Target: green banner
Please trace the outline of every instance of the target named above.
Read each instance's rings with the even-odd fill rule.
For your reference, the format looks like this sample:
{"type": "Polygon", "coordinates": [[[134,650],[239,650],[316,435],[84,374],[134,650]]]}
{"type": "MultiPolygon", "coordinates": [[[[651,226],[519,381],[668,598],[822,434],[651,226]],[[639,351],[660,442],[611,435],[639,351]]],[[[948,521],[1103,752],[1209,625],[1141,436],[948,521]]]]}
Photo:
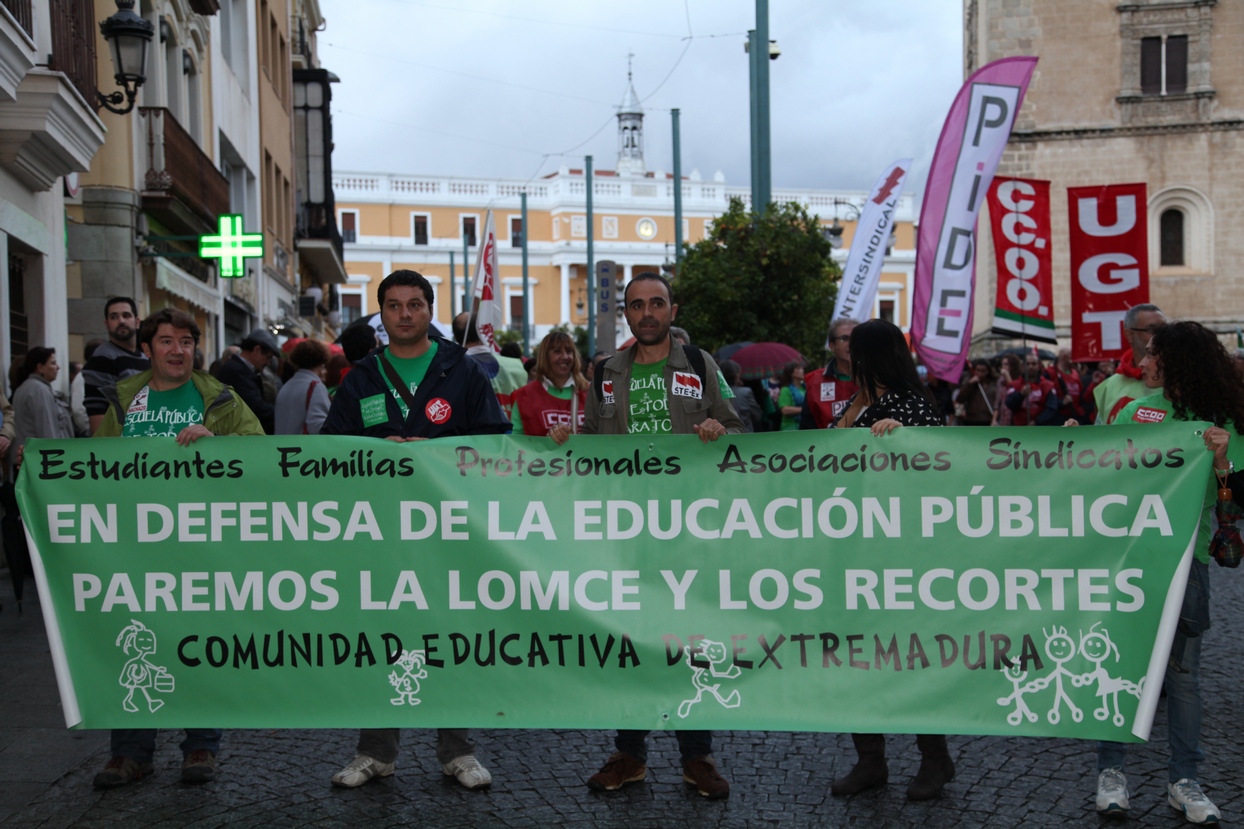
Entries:
{"type": "Polygon", "coordinates": [[[1147,738],[1190,563],[1211,460],[1193,423],[1073,429],[901,429],[881,439],[859,429],[737,436],[702,445],[695,437],[575,437],[559,449],[546,439],[495,437],[405,443],[342,437],[209,438],[184,448],[165,438],[29,442],[18,486],[67,720],[83,727],[366,727],[678,728],[1051,735],[1128,740],[1147,738]]]}

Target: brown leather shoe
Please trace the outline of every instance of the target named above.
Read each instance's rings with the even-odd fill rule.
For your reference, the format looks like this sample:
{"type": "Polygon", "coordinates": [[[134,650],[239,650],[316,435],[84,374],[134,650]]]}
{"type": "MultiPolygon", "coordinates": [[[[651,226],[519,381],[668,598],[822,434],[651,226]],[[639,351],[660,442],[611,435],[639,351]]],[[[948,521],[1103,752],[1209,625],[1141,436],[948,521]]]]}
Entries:
{"type": "Polygon", "coordinates": [[[204,749],[200,749],[192,752],[184,757],[181,773],[181,782],[191,784],[205,783],[214,780],[217,766],[216,758],[213,752],[204,749]]]}
{"type": "Polygon", "coordinates": [[[729,796],[730,788],[729,783],[720,775],[711,759],[707,757],[700,757],[689,760],[683,764],[683,780],[687,783],[695,786],[699,794],[711,800],[724,799],[729,796]]]}
{"type": "Polygon", "coordinates": [[[108,762],[102,771],[93,778],[93,786],[98,789],[106,789],[120,787],[146,778],[155,774],[153,763],[140,763],[127,757],[113,756],[108,762]]]}
{"type": "Polygon", "coordinates": [[[597,791],[614,791],[626,784],[644,780],[646,776],[646,767],[643,762],[627,754],[620,752],[615,752],[607,761],[600,771],[590,777],[587,782],[588,787],[597,791]]]}

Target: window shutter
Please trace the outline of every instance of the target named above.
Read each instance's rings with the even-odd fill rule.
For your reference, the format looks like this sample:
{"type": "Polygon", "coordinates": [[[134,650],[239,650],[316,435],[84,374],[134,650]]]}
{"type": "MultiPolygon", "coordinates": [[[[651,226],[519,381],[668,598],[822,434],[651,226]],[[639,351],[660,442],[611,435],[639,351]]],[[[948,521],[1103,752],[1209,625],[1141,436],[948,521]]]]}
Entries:
{"type": "Polygon", "coordinates": [[[1146,37],[1141,40],[1141,94],[1152,95],[1162,94],[1161,74],[1162,42],[1161,37],[1146,37]]]}
{"type": "Polygon", "coordinates": [[[1185,220],[1184,213],[1178,209],[1169,209],[1162,212],[1160,219],[1160,266],[1185,266],[1184,249],[1184,230],[1185,220]]]}
{"type": "Polygon", "coordinates": [[[1188,35],[1173,35],[1167,37],[1165,59],[1166,71],[1165,94],[1176,94],[1185,93],[1187,89],[1188,65],[1188,35]]]}

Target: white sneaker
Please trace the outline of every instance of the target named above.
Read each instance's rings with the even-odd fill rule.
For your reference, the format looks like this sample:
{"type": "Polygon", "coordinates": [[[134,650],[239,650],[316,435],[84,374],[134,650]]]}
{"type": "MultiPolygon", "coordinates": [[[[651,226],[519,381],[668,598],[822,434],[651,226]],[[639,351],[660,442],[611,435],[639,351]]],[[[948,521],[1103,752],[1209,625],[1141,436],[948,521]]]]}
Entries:
{"type": "Polygon", "coordinates": [[[474,755],[467,754],[456,758],[442,766],[445,775],[455,777],[460,784],[468,789],[476,789],[490,787],[492,780],[489,771],[480,764],[474,755]]]}
{"type": "Polygon", "coordinates": [[[1099,775],[1097,785],[1096,810],[1104,816],[1115,817],[1124,817],[1130,806],[1126,777],[1119,768],[1109,768],[1102,771],[1099,775]]]}
{"type": "Polygon", "coordinates": [[[384,763],[368,755],[358,753],[349,764],[331,778],[332,783],[337,786],[349,788],[358,787],[374,777],[387,777],[394,774],[395,763],[384,763]]]}
{"type": "Polygon", "coordinates": [[[1186,820],[1194,824],[1217,824],[1220,819],[1220,812],[1204,793],[1197,781],[1185,778],[1168,785],[1168,802],[1171,807],[1183,812],[1186,820]]]}

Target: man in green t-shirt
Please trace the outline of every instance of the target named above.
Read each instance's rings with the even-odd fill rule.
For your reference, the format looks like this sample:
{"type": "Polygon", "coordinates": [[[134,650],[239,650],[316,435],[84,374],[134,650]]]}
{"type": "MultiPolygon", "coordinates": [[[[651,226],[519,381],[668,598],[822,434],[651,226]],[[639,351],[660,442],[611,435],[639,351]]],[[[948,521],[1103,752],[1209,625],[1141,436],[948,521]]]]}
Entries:
{"type": "MultiPolygon", "coordinates": [[[[727,434],[742,434],[744,427],[728,398],[734,396],[712,357],[701,351],[695,367],[687,348],[675,342],[669,332],[677,311],[669,282],[657,273],[640,273],[625,286],[624,297],[625,317],[637,342],[614,356],[596,369],[602,376],[588,393],[583,434],[696,434],[706,443],[727,434]]],[[[715,800],[729,796],[729,784],[717,771],[712,760],[712,731],[677,730],[684,781],[695,786],[701,795],[715,800]]],[[[619,730],[615,739],[615,752],[588,782],[591,789],[611,791],[646,777],[646,730],[619,730]]],[[[549,434],[559,444],[567,439],[569,430],[563,427],[549,434]]]]}
{"type": "MultiPolygon", "coordinates": [[[[256,416],[234,392],[207,373],[193,369],[193,357],[202,333],[191,316],[175,308],[165,308],[149,316],[141,325],[138,336],[140,347],[151,363],[150,369],[100,389],[108,407],[93,437],[172,437],[181,447],[214,435],[261,435],[265,434],[256,416]]],[[[153,759],[157,729],[114,729],[111,733],[111,759],[93,781],[95,788],[115,788],[154,775],[153,759]]],[[[222,729],[187,728],[181,747],[183,754],[182,783],[203,783],[214,779],[222,729]]]]}
{"type": "MultiPolygon", "coordinates": [[[[418,272],[402,269],[387,275],[376,291],[388,343],[357,362],[338,388],[320,434],[363,436],[402,442],[473,435],[508,433],[511,428],[484,373],[460,346],[431,332],[435,296],[430,282],[418,272]]],[[[362,728],[354,758],[330,779],[335,786],[355,788],[372,779],[394,775],[401,737],[398,728],[362,728]]],[[[467,729],[443,728],[438,729],[436,753],[444,773],[471,790],[491,786],[491,774],[477,759],[467,729]]]]}

